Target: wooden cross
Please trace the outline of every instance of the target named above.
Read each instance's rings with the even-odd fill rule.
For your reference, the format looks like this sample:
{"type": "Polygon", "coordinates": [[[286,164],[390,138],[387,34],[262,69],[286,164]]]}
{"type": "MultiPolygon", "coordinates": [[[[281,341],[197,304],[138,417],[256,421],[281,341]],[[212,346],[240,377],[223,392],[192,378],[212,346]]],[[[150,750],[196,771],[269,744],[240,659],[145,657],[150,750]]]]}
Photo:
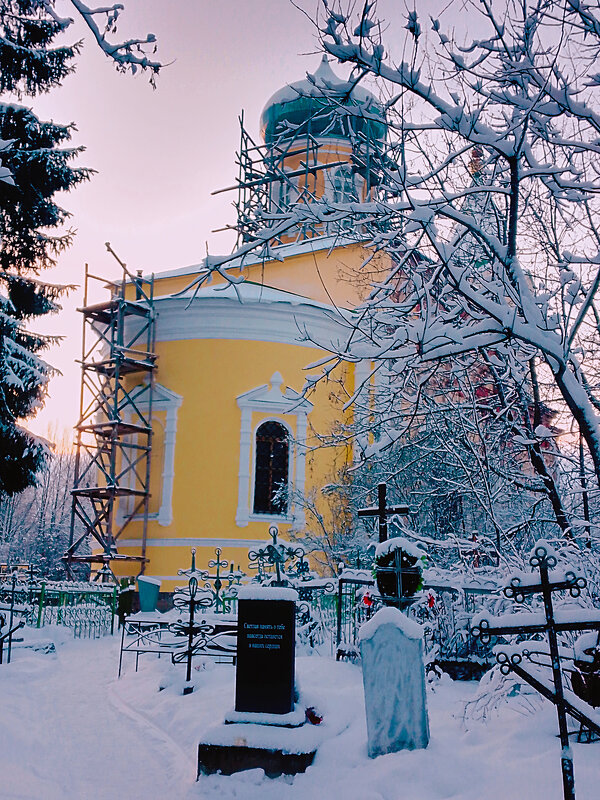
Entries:
{"type": "Polygon", "coordinates": [[[406,505],[391,507],[387,507],[386,502],[386,494],[387,488],[385,483],[378,484],[378,506],[358,510],[358,517],[367,517],[378,516],[379,542],[383,542],[387,540],[388,536],[388,517],[397,514],[409,514],[409,507],[406,505]]]}

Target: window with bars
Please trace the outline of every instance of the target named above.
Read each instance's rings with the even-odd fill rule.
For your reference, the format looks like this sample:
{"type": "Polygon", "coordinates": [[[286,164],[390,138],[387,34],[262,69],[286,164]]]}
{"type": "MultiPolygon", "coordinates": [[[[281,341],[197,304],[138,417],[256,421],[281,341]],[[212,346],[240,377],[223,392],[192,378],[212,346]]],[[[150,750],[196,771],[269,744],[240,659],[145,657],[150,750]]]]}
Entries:
{"type": "Polygon", "coordinates": [[[287,492],[289,469],[289,435],[287,429],[279,423],[274,421],[268,421],[259,426],[256,433],[254,497],[253,512],[259,514],[286,515],[288,509],[287,492]]]}

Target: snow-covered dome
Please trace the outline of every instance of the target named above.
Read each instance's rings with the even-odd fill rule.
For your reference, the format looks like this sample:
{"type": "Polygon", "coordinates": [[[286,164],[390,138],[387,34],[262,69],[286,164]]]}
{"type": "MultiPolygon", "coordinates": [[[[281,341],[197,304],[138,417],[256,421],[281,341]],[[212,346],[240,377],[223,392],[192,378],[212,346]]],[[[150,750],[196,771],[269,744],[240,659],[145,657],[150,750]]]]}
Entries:
{"type": "Polygon", "coordinates": [[[261,115],[261,135],[267,144],[272,143],[289,127],[290,132],[309,133],[317,137],[348,137],[350,128],[356,132],[361,132],[373,139],[382,141],[386,135],[385,112],[373,94],[361,86],[341,79],[334,73],[325,55],[315,74],[308,74],[305,79],[285,86],[274,94],[265,105],[261,115]],[[355,112],[350,115],[336,114],[334,110],[342,106],[355,112]]]}

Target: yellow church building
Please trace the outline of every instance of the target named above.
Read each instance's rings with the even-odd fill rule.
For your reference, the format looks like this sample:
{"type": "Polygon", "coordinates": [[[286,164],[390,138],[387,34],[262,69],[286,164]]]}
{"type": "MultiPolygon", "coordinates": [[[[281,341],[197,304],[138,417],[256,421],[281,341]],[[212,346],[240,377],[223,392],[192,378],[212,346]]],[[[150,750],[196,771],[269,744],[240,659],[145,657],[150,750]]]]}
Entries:
{"type": "MultiPolygon", "coordinates": [[[[78,555],[79,536],[72,536],[70,560],[108,566],[117,577],[143,573],[160,579],[166,592],[182,581],[176,571],[188,565],[191,546],[197,549],[197,564],[205,569],[219,547],[230,562],[248,569],[248,552],[267,539],[270,525],[277,525],[283,538],[300,537],[310,523],[302,500],[328,482],[353,455],[349,447],[319,447],[323,437],[352,419],[343,404],[369,375],[368,364],[347,364],[305,393],[306,382],[321,369],[306,369],[342,347],[351,329],[353,314],[382,264],[373,259],[362,271],[360,266],[374,255],[361,243],[361,233],[333,213],[331,218],[310,220],[285,231],[275,241],[227,264],[227,273],[244,281],[234,283],[202,264],[128,281],[120,301],[124,313],[119,366],[113,366],[113,344],[104,342],[97,356],[87,358],[98,381],[100,402],[83,407],[79,427],[82,446],[92,453],[92,467],[102,474],[90,489],[90,468],[81,469],[74,493],[74,518],[93,534],[92,556],[78,555]],[[138,290],[151,285],[152,327],[149,358],[128,345],[147,324],[135,309],[144,304],[148,289],[138,290]]],[[[292,206],[324,198],[341,205],[370,197],[369,157],[385,139],[384,111],[372,94],[337,77],[324,59],[316,73],[275,93],[261,113],[261,142],[255,145],[242,126],[238,187],[238,247],[255,241],[263,228],[284,221],[292,206]]],[[[97,332],[103,322],[119,327],[100,306],[83,308],[97,332]]]]}

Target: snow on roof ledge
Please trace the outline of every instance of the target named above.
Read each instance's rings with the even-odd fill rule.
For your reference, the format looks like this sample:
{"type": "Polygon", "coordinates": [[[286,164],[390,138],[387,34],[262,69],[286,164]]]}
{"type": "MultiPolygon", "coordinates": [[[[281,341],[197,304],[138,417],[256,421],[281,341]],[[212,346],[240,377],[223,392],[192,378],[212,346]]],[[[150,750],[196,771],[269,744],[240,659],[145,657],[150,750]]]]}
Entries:
{"type": "Polygon", "coordinates": [[[235,285],[229,283],[207,285],[197,290],[191,289],[184,292],[177,292],[171,295],[156,296],[155,301],[160,302],[174,298],[186,303],[196,304],[206,300],[213,301],[217,300],[232,301],[242,304],[259,303],[283,303],[295,306],[309,306],[332,312],[336,311],[335,307],[329,304],[290,292],[250,281],[244,281],[235,285]]]}
{"type": "Polygon", "coordinates": [[[402,631],[407,638],[418,640],[423,639],[423,630],[422,626],[410,619],[396,608],[392,607],[383,607],[370,620],[362,625],[359,631],[359,641],[371,639],[382,625],[392,625],[402,631]]]}
{"type": "MultiPolygon", "coordinates": [[[[253,251],[241,259],[236,258],[224,266],[228,269],[233,269],[260,263],[264,260],[268,262],[298,255],[307,252],[318,252],[323,250],[334,249],[345,246],[366,244],[370,240],[366,237],[361,239],[354,236],[328,235],[320,237],[308,238],[300,241],[296,241],[271,247],[271,251],[276,254],[276,258],[264,258],[253,251]]],[[[177,268],[154,272],[153,274],[156,281],[174,277],[204,273],[208,274],[204,262],[177,268]]],[[[144,278],[149,278],[151,274],[146,274],[144,278]]]]}
{"type": "Polygon", "coordinates": [[[238,595],[238,600],[267,600],[278,601],[283,600],[296,602],[298,599],[298,593],[295,589],[284,587],[273,587],[257,585],[248,585],[240,588],[238,595]]]}

